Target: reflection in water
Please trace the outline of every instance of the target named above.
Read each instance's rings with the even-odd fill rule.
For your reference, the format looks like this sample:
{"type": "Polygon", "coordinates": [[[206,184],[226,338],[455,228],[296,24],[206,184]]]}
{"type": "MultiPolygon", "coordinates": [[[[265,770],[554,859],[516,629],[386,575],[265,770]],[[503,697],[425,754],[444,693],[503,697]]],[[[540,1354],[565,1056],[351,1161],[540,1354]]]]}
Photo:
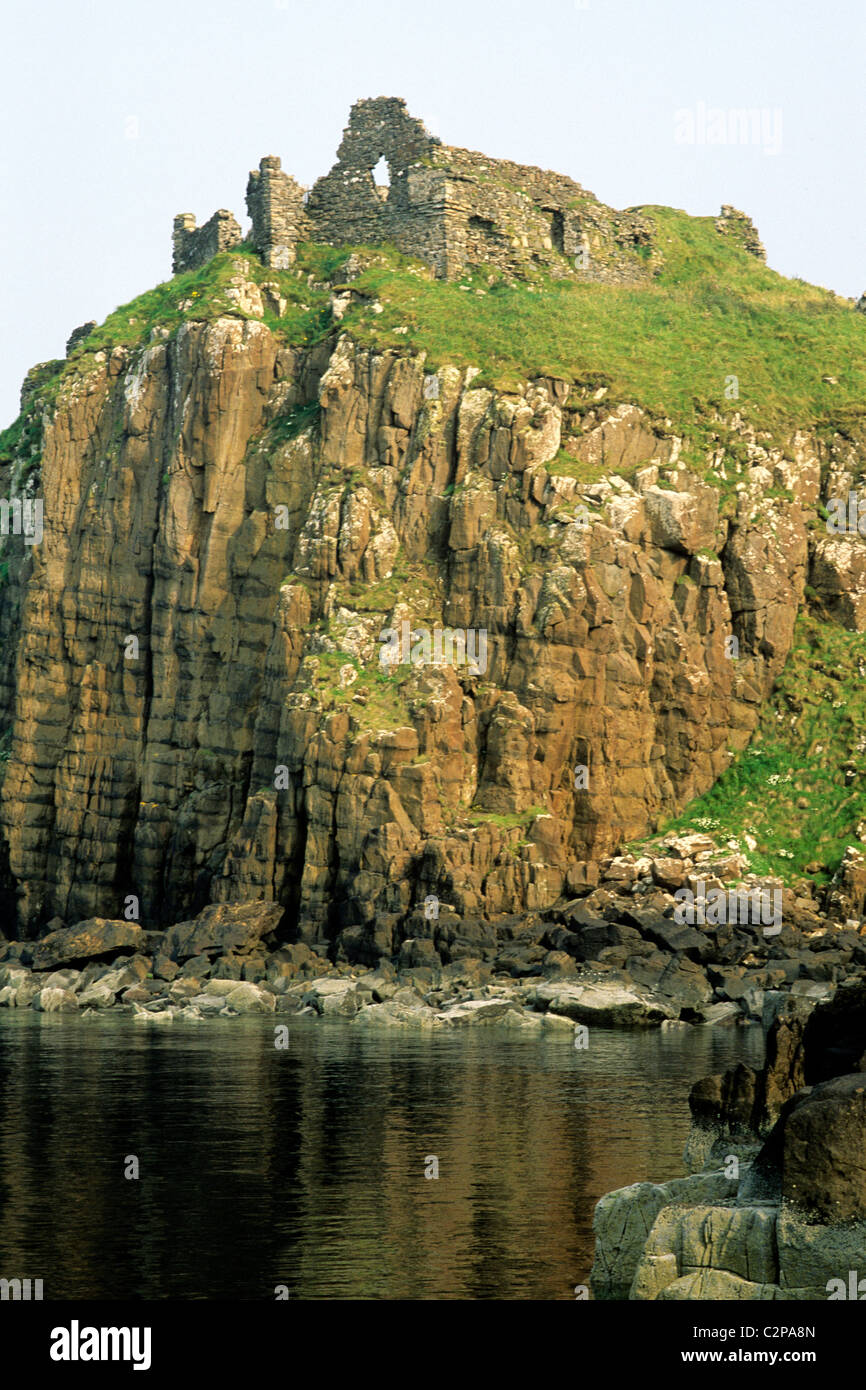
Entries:
{"type": "Polygon", "coordinates": [[[629,1033],[592,1031],[589,1049],[575,1052],[569,1037],[527,1040],[493,1028],[432,1037],[363,1033],[342,1021],[288,1019],[290,1048],[275,1049],[273,1021],[245,1019],[151,1030],[117,1015],[89,1021],[6,1011],[0,1019],[0,1276],[42,1278],[48,1298],[273,1298],[276,1285],[287,1284],[293,1298],[570,1298],[575,1284],[587,1283],[592,1259],[591,1211],[599,1196],[618,1185],[679,1175],[688,1121],[687,1093],[694,1079],[740,1060],[759,1064],[763,1048],[760,1028],[705,1028],[629,1033]],[[139,1181],[123,1177],[128,1155],[139,1158],[139,1181]],[[425,1179],[425,1159],[439,1158],[439,1179],[425,1179]]]}

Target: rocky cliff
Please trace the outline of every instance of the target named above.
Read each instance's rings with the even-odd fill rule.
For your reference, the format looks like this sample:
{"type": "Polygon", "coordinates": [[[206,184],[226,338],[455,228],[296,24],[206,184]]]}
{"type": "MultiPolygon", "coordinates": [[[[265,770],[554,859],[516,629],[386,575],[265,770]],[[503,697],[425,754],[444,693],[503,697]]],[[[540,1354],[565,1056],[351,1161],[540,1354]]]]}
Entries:
{"type": "Polygon", "coordinates": [[[775,440],[735,412],[702,451],[671,418],[590,373],[530,375],[505,387],[463,360],[426,351],[397,323],[385,345],[362,327],[390,310],[377,254],[335,252],[329,262],[275,273],[248,252],[224,252],[205,270],[161,286],[157,309],[120,311],[105,329],[72,344],[68,361],[33,369],[2,455],[6,494],[43,499],[44,537],[4,536],[0,590],[3,888],[22,935],[91,917],[118,918],[132,895],[147,928],[191,918],[209,903],[271,900],[284,908],[284,934],[338,941],[348,958],[374,961],[407,938],[441,933],[456,923],[543,908],[587,884],[591,862],[646,832],[712,785],[747,741],[788,654],[809,578],[813,600],[842,605],[847,625],[859,627],[860,542],[829,544],[814,529],[818,504],[858,478],[863,454],[857,428],[819,429],[813,418],[775,440]]]}

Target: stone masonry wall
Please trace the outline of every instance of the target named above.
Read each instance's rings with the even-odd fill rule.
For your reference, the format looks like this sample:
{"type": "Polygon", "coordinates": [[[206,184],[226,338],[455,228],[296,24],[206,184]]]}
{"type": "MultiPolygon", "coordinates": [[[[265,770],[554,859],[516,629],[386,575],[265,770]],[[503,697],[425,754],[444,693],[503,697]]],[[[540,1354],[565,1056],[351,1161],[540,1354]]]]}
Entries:
{"type": "Polygon", "coordinates": [[[280,157],[269,156],[262,159],[258,171],[251,171],[246,192],[247,210],[252,222],[251,242],[265,264],[278,269],[285,269],[293,265],[297,241],[310,237],[310,229],[303,205],[304,189],[292,178],[282,171],[280,157]]]}
{"type": "Polygon", "coordinates": [[[730,205],[722,205],[720,216],[715,222],[716,229],[723,235],[730,235],[737,239],[745,250],[760,260],[766,261],[766,252],[757,230],[748,215],[730,205]]]}
{"type": "MultiPolygon", "coordinates": [[[[455,278],[470,267],[493,267],[506,274],[523,275],[528,268],[541,267],[558,276],[578,274],[587,279],[624,282],[643,278],[652,265],[634,253],[650,246],[650,225],[638,212],[613,212],[569,177],[443,145],[407,109],[403,99],[383,97],[355,102],[332,169],[315,183],[305,206],[303,189],[282,170],[279,157],[268,155],[250,175],[246,203],[252,223],[251,242],[266,264],[283,269],[294,263],[296,242],[307,238],[335,245],[392,243],[406,254],[426,261],[440,278],[455,278]],[[377,187],[373,173],[381,158],[388,164],[389,187],[377,187]]],[[[199,230],[189,213],[175,218],[173,272],[194,267],[242,239],[232,215],[222,210],[199,230]]]]}
{"type": "Polygon", "coordinates": [[[317,238],[335,244],[392,241],[410,254],[419,255],[431,262],[440,274],[445,272],[440,260],[445,250],[443,181],[427,167],[433,147],[440,143],[430,136],[421,122],[410,116],[401,98],[379,98],[354,104],[332,170],[312,187],[307,210],[317,238]],[[383,157],[389,168],[390,186],[385,201],[378,194],[372,171],[383,157]]]}
{"type": "MultiPolygon", "coordinates": [[[[617,255],[616,246],[636,245],[648,240],[648,229],[638,214],[613,214],[574,181],[561,175],[440,144],[407,110],[402,99],[380,98],[355,103],[332,171],[313,186],[307,210],[316,238],[336,244],[391,242],[406,253],[427,261],[441,278],[454,278],[469,266],[494,266],[507,273],[519,273],[529,263],[541,264],[559,275],[571,272],[582,249],[593,262],[591,238],[602,233],[606,246],[604,278],[635,278],[624,254],[617,255]],[[391,183],[384,198],[374,184],[372,171],[382,157],[388,165],[391,183]]],[[[592,268],[596,279],[602,270],[601,261],[592,268]]]]}
{"type": "Polygon", "coordinates": [[[239,244],[243,238],[240,227],[230,211],[221,208],[200,228],[196,227],[195,217],[191,214],[179,214],[174,218],[172,244],[173,250],[172,273],[176,274],[197,268],[219,253],[239,244]]]}

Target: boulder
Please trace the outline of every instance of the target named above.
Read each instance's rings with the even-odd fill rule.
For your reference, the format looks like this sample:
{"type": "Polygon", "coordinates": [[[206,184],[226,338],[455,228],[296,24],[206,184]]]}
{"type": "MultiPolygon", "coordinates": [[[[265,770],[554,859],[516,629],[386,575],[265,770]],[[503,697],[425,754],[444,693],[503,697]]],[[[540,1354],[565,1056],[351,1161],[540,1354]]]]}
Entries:
{"type": "Polygon", "coordinates": [[[0,968],[0,987],[10,987],[16,990],[30,975],[30,971],[26,968],[22,966],[13,964],[8,964],[0,968]]]}
{"type": "Polygon", "coordinates": [[[685,882],[687,868],[685,862],[679,857],[663,857],[652,860],[651,872],[654,882],[663,888],[672,892],[682,887],[685,882]]]}
{"type": "Polygon", "coordinates": [[[313,1007],[318,1014],[353,1017],[359,1006],[357,996],[357,981],[351,977],[326,977],[312,981],[305,989],[301,1001],[304,1007],[313,1007]]]}
{"type": "Polygon", "coordinates": [[[553,950],[566,952],[579,962],[597,961],[603,950],[613,947],[626,947],[632,949],[641,942],[640,932],[633,926],[614,921],[609,921],[580,906],[566,915],[566,926],[553,929],[545,933],[542,943],[553,950]]]}
{"type": "Polygon", "coordinates": [[[83,972],[77,969],[67,968],[66,969],[54,971],[41,981],[43,988],[53,988],[68,989],[74,993],[80,988],[83,977],[83,972]]]}
{"type": "Polygon", "coordinates": [[[782,1119],[782,1199],[825,1225],[866,1220],[866,1073],[859,1072],[820,1083],[795,1097],[782,1119]]]}
{"type": "Polygon", "coordinates": [[[195,1009],[200,1016],[214,1016],[222,1012],[227,1003],[227,999],[224,995],[203,993],[190,997],[187,1007],[195,1009]]]}
{"type": "Polygon", "coordinates": [[[109,1008],[114,1005],[116,998],[116,990],[100,983],[95,983],[84,990],[77,996],[79,1007],[83,1009],[100,1009],[109,1008]]]}
{"type": "Polygon", "coordinates": [[[709,959],[712,953],[713,943],[704,933],[692,926],[678,924],[675,920],[650,910],[632,909],[627,912],[627,919],[640,931],[643,938],[651,942],[664,951],[688,955],[690,959],[699,962],[709,959]]]}
{"type": "Polygon", "coordinates": [[[79,1001],[72,991],[61,988],[41,988],[32,1000],[32,1007],[38,1011],[50,1013],[57,1012],[73,1012],[79,1009],[79,1001]]]}
{"type": "MultiPolygon", "coordinates": [[[[467,999],[442,1012],[440,1016],[443,1022],[457,1027],[474,1026],[481,1024],[502,1023],[511,1021],[508,1016],[514,1014],[518,1015],[518,1021],[522,1020],[523,1011],[518,1004],[509,999],[467,999]]],[[[537,1022],[540,1026],[541,1018],[537,1015],[537,1022]]]]}
{"type": "Polygon", "coordinates": [[[156,955],[153,961],[153,975],[170,983],[178,974],[179,968],[176,962],[164,955],[156,955]]]}
{"type": "Polygon", "coordinates": [[[398,969],[403,970],[408,970],[416,968],[425,968],[438,969],[441,964],[440,958],[433,940],[428,938],[408,938],[401,943],[398,960],[398,969]]]}
{"type": "Polygon", "coordinates": [[[570,954],[564,951],[551,950],[544,954],[541,964],[542,974],[548,978],[557,978],[563,976],[575,976],[577,969],[574,959],[570,954]]]}
{"type": "Polygon", "coordinates": [[[670,1204],[706,1203],[728,1200],[736,1193],[737,1182],[717,1171],[692,1175],[662,1184],[643,1182],[609,1193],[600,1200],[595,1209],[593,1228],[596,1239],[595,1256],[591,1277],[593,1296],[598,1299],[626,1299],[643,1255],[645,1244],[659,1212],[670,1204]]]}
{"type": "Polygon", "coordinates": [[[205,979],[210,976],[215,958],[202,952],[185,960],[179,970],[180,976],[187,979],[205,979]]]}
{"type": "Polygon", "coordinates": [[[678,956],[670,960],[658,981],[657,990],[663,1001],[669,1001],[675,1016],[691,1021],[703,1016],[703,1010],[711,1004],[713,992],[701,967],[690,959],[678,956]]]}
{"type": "Polygon", "coordinates": [[[803,1053],[802,1078],[799,1083],[812,1085],[835,1076],[866,1070],[866,984],[859,983],[837,990],[833,998],[810,1011],[805,1001],[800,1007],[799,1038],[803,1053]]]}
{"type": "Polygon", "coordinates": [[[266,1014],[275,1012],[276,997],[269,991],[252,982],[242,982],[232,985],[232,982],[226,982],[230,987],[226,995],[226,1008],[240,1014],[266,1014]]]}
{"type": "Polygon", "coordinates": [[[689,1102],[693,1122],[700,1127],[735,1136],[743,1136],[755,1133],[759,1086],[758,1075],[754,1069],[740,1062],[725,1073],[707,1076],[695,1083],[690,1091],[689,1102]]]}
{"type": "Polygon", "coordinates": [[[33,969],[43,971],[68,965],[81,966],[95,960],[104,961],[112,960],[119,955],[132,954],[142,949],[145,943],[145,936],[140,926],[133,922],[95,918],[91,918],[76,925],[53,932],[35,944],[33,955],[33,969]]]}
{"type": "Polygon", "coordinates": [[[134,1004],[134,1022],[155,1025],[165,1025],[173,1023],[176,1012],[170,1007],[157,1010],[150,1009],[134,1004]]]}
{"type": "Polygon", "coordinates": [[[676,1015],[676,1011],[626,985],[617,978],[608,982],[566,983],[553,982],[541,984],[536,991],[536,1000],[541,1007],[581,1023],[607,1027],[634,1027],[658,1025],[665,1019],[676,1015]]]}
{"type": "Polygon", "coordinates": [[[411,1005],[395,1000],[390,1000],[382,1003],[375,1003],[358,1011],[352,1021],[352,1027],[365,1029],[420,1028],[424,1030],[447,1026],[437,1012],[422,1003],[411,1005]]]}
{"type": "Polygon", "coordinates": [[[175,925],[165,932],[160,953],[180,964],[199,956],[210,958],[231,953],[249,955],[260,952],[263,939],[275,932],[283,916],[283,909],[278,903],[249,902],[236,904],[210,904],[195,919],[175,925]]]}

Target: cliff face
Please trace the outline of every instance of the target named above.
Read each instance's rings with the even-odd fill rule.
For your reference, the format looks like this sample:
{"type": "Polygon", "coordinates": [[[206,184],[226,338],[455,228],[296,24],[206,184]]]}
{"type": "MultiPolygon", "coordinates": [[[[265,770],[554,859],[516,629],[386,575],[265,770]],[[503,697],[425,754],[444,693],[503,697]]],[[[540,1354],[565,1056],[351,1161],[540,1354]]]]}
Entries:
{"type": "Polygon", "coordinates": [[[374,349],[337,330],[317,346],[290,348],[266,325],[259,288],[237,276],[235,297],[248,316],[190,323],[142,348],[96,352],[89,370],[64,380],[44,421],[40,463],[45,535],[38,547],[8,538],[0,626],[6,653],[0,715],[12,738],[1,798],[6,884],[24,934],[34,936],[52,918],[118,917],[128,894],[137,895],[146,927],[191,917],[208,901],[275,900],[286,908],[285,927],[308,939],[340,935],[348,955],[372,956],[425,931],[423,899],[439,898],[439,930],[460,917],[522,912],[547,905],[592,878],[591,862],[706,789],[749,738],[760,704],[785,660],[808,573],[808,517],[818,500],[822,461],[843,469],[841,450],[798,434],[784,455],[747,440],[749,460],[728,500],[678,463],[681,442],[666,424],[589,386],[541,377],[511,395],[474,385],[472,370],[427,370],[424,353],[374,349]],[[477,664],[433,664],[439,628],[461,629],[477,664]],[[380,662],[388,628],[398,664],[380,662]]]}

